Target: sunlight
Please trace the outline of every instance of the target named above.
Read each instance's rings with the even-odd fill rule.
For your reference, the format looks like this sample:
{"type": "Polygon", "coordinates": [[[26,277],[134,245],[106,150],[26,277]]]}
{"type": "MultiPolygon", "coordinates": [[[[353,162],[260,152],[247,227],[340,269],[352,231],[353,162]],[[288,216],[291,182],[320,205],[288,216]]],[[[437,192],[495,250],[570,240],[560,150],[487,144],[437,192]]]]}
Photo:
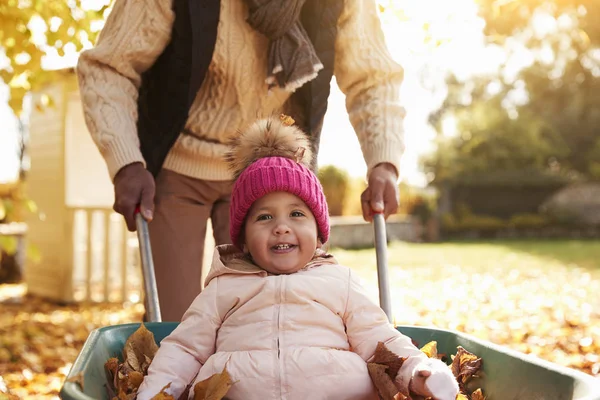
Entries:
{"type": "MultiPolygon", "coordinates": [[[[443,86],[443,80],[446,72],[451,70],[464,77],[477,73],[496,70],[505,57],[499,50],[485,49],[482,31],[484,22],[477,15],[477,8],[474,0],[458,0],[450,2],[442,0],[378,0],[384,10],[380,15],[390,54],[406,70],[401,92],[401,101],[407,112],[404,125],[406,149],[402,162],[401,178],[412,185],[424,186],[427,180],[419,169],[418,162],[420,156],[432,150],[436,131],[426,122],[430,112],[442,102],[444,96],[435,88],[443,86]]],[[[332,85],[329,107],[325,119],[318,160],[320,165],[332,164],[346,170],[353,177],[365,177],[366,170],[359,144],[348,120],[343,96],[336,85],[332,85]]]]}
{"type": "MultiPolygon", "coordinates": [[[[439,105],[444,95],[437,89],[442,87],[445,74],[448,70],[456,71],[458,75],[466,76],[488,70],[494,70],[502,60],[502,55],[484,48],[482,32],[483,22],[477,15],[477,8],[474,0],[457,0],[450,2],[442,0],[378,0],[384,10],[380,15],[390,54],[405,68],[405,79],[401,92],[401,100],[407,111],[405,122],[405,134],[406,150],[402,163],[401,177],[409,183],[421,186],[426,185],[426,179],[418,168],[418,158],[431,150],[435,132],[427,121],[429,113],[439,105]]],[[[348,119],[343,96],[333,83],[330,104],[325,120],[318,165],[332,164],[347,170],[351,176],[364,177],[366,170],[359,144],[348,119]]],[[[14,179],[18,167],[16,156],[12,156],[12,138],[16,133],[7,121],[14,120],[4,105],[0,110],[0,119],[8,129],[0,136],[0,182],[14,179]]],[[[71,48],[65,48],[65,56],[60,56],[55,48],[50,46],[42,62],[45,69],[58,69],[76,66],[78,54],[71,48]]],[[[40,21],[32,20],[29,26],[34,32],[35,43],[45,42],[44,33],[48,28],[40,21]]],[[[100,9],[108,0],[86,0],[83,5],[89,9],[100,9]]],[[[56,29],[60,24],[60,20],[53,21],[49,30],[56,29]]],[[[5,98],[1,95],[0,103],[6,104],[5,98]]],[[[87,41],[85,48],[93,46],[87,41]]]]}

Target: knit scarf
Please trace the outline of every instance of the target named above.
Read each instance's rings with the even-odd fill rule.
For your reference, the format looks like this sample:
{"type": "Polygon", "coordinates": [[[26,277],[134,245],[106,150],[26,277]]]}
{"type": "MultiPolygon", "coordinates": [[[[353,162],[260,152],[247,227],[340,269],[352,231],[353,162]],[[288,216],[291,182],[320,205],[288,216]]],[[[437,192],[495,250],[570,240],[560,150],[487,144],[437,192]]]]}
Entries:
{"type": "Polygon", "coordinates": [[[289,92],[293,92],[307,82],[315,78],[323,66],[317,55],[310,39],[300,21],[299,16],[305,0],[245,0],[249,8],[248,23],[256,30],[270,39],[268,54],[267,78],[266,82],[270,88],[277,86],[289,92]]]}

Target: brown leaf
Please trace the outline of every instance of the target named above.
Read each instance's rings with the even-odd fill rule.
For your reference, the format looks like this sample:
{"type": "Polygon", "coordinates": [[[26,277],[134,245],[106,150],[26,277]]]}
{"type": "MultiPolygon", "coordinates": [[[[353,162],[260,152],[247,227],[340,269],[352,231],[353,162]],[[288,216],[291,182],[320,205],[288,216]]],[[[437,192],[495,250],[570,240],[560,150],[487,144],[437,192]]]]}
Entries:
{"type": "Polygon", "coordinates": [[[142,371],[144,371],[144,373],[147,373],[147,371],[151,363],[152,359],[146,355],[144,355],[144,361],[141,366],[142,371]]]}
{"type": "Polygon", "coordinates": [[[484,397],[482,392],[480,388],[476,390],[471,394],[471,400],[485,400],[485,397],[484,397]]]}
{"type": "Polygon", "coordinates": [[[233,383],[227,370],[224,368],[221,374],[214,374],[210,377],[198,383],[194,386],[194,400],[219,400],[224,397],[233,383]]]}
{"type": "Polygon", "coordinates": [[[482,359],[467,351],[463,347],[459,346],[457,348],[457,353],[454,357],[451,368],[453,373],[461,387],[473,376],[479,371],[482,365],[482,359]]]}
{"type": "Polygon", "coordinates": [[[140,326],[127,340],[124,348],[125,352],[124,356],[126,365],[127,363],[133,370],[144,373],[141,367],[147,357],[153,359],[158,347],[154,339],[154,335],[147,329],[143,323],[140,326]]]}
{"type": "Polygon", "coordinates": [[[428,356],[426,357],[432,358],[436,358],[438,357],[437,346],[437,342],[435,341],[430,341],[430,342],[423,346],[420,350],[428,356]]]}
{"type": "Polygon", "coordinates": [[[387,371],[388,367],[382,364],[370,362],[371,363],[367,363],[368,372],[382,400],[394,400],[399,391],[393,380],[390,377],[387,371]]]}
{"type": "Polygon", "coordinates": [[[119,400],[130,400],[128,395],[123,391],[119,391],[117,398],[119,400]]]}
{"type": "Polygon", "coordinates": [[[82,390],[83,390],[84,386],[84,376],[82,372],[79,372],[79,373],[73,376],[68,378],[66,381],[76,383],[78,383],[82,390]]]}
{"type": "Polygon", "coordinates": [[[110,372],[113,377],[117,372],[119,364],[119,360],[117,358],[113,357],[107,360],[104,366],[105,366],[106,370],[110,372]]]}
{"type": "Polygon", "coordinates": [[[128,378],[129,389],[133,390],[137,390],[141,384],[144,378],[143,374],[137,371],[133,371],[129,373],[128,378]]]}
{"type": "Polygon", "coordinates": [[[128,378],[126,374],[119,370],[115,378],[115,388],[118,393],[119,397],[121,397],[122,392],[125,396],[128,392],[128,378]]]}
{"type": "Polygon", "coordinates": [[[383,365],[388,367],[387,373],[392,380],[395,380],[397,374],[402,365],[406,359],[398,356],[387,348],[384,343],[378,342],[373,358],[371,362],[374,363],[383,365]]]}
{"type": "Polygon", "coordinates": [[[168,389],[170,387],[171,383],[170,383],[163,387],[159,393],[151,398],[151,400],[178,400],[171,395],[166,393],[166,389],[168,389]]]}
{"type": "Polygon", "coordinates": [[[141,371],[140,364],[136,353],[134,348],[133,347],[130,342],[130,344],[126,346],[124,350],[125,352],[125,362],[132,370],[137,371],[141,371]]]}

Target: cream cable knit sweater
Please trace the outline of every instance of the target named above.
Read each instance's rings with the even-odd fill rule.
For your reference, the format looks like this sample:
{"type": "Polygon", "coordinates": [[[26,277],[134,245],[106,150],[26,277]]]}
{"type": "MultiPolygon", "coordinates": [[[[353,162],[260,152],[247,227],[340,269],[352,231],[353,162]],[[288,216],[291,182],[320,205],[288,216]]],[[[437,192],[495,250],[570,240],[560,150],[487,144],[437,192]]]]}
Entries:
{"type": "MultiPolygon", "coordinates": [[[[243,0],[223,0],[214,55],[205,79],[192,106],[185,129],[194,135],[182,133],[166,158],[164,168],[192,177],[207,180],[228,180],[232,177],[223,158],[226,138],[261,116],[277,114],[291,93],[278,89],[269,91],[265,82],[268,38],[253,30],[246,22],[247,8],[243,0]]],[[[141,74],[151,66],[168,43],[174,18],[170,0],[117,0],[95,47],[81,54],[77,69],[86,123],[96,144],[106,161],[111,178],[124,166],[134,162],[144,162],[139,146],[136,126],[138,89],[141,82],[141,74]]],[[[339,20],[336,44],[335,74],[338,85],[346,95],[346,103],[351,122],[357,134],[369,170],[380,162],[391,162],[398,170],[403,148],[403,109],[399,104],[399,87],[403,77],[403,69],[392,60],[386,48],[377,13],[375,0],[345,0],[345,6],[339,20]]]]}

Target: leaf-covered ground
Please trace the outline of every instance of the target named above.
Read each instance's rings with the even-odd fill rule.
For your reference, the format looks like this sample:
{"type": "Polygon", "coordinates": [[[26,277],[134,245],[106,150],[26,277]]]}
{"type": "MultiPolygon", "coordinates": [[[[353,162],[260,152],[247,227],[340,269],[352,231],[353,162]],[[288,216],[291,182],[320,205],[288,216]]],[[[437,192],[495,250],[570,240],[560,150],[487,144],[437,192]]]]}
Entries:
{"type": "MultiPolygon", "coordinates": [[[[390,280],[395,320],[396,324],[429,325],[460,331],[600,377],[600,241],[541,241],[533,240],[485,243],[406,244],[397,243],[390,246],[389,252],[390,280]]],[[[371,250],[355,251],[337,251],[332,250],[341,264],[356,266],[373,298],[378,296],[376,269],[371,250]]]]}
{"type": "MultiPolygon", "coordinates": [[[[600,244],[592,241],[516,241],[512,242],[476,243],[453,243],[429,245],[392,244],[388,250],[394,315],[398,324],[432,325],[462,331],[600,377],[600,248],[600,244]]],[[[24,295],[25,288],[20,285],[0,285],[0,400],[4,391],[23,399],[55,399],[71,364],[79,352],[90,330],[101,326],[140,321],[144,309],[138,304],[101,304],[61,306],[24,295]]],[[[356,269],[373,298],[377,300],[374,250],[351,251],[333,250],[339,261],[356,269]]]]}

